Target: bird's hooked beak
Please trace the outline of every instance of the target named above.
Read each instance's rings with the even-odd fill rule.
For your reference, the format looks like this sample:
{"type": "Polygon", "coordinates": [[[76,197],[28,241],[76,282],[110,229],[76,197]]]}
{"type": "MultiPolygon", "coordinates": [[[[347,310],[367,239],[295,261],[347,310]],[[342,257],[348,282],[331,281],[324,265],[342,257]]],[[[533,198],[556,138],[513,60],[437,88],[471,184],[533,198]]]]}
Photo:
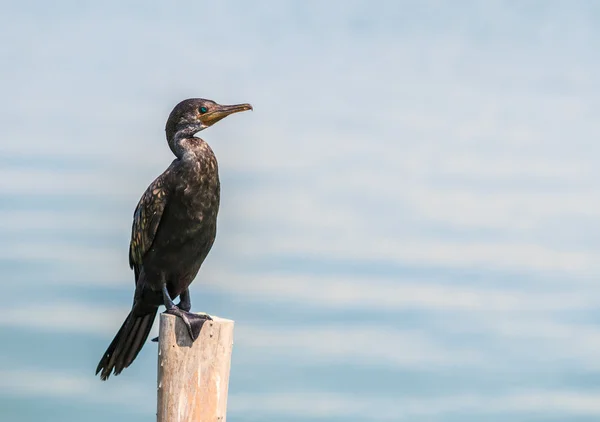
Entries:
{"type": "Polygon", "coordinates": [[[247,103],[242,104],[228,105],[222,105],[218,104],[215,106],[205,114],[201,115],[201,119],[205,126],[207,127],[212,125],[231,114],[232,114],[249,110],[253,110],[253,107],[247,103]]]}

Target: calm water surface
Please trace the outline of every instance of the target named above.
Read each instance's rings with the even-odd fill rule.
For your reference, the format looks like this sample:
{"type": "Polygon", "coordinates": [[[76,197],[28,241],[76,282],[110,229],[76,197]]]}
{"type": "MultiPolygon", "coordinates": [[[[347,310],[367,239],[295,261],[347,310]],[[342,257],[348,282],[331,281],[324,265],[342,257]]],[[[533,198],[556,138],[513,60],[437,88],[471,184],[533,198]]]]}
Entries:
{"type": "Polygon", "coordinates": [[[0,421],[146,421],[154,419],[156,390],[156,345],[147,344],[132,367],[104,384],[93,376],[96,364],[129,309],[134,284],[126,259],[133,210],[142,191],[172,160],[164,138],[164,122],[173,105],[185,97],[202,96],[224,103],[251,102],[256,111],[233,116],[202,133],[220,158],[222,201],[217,241],[191,290],[194,309],[237,320],[228,412],[231,421],[529,421],[596,421],[600,416],[600,260],[599,81],[600,8],[591,2],[275,2],[201,2],[26,2],[5,5],[0,22],[3,48],[0,52],[0,262],[3,304],[0,321],[0,421]]]}

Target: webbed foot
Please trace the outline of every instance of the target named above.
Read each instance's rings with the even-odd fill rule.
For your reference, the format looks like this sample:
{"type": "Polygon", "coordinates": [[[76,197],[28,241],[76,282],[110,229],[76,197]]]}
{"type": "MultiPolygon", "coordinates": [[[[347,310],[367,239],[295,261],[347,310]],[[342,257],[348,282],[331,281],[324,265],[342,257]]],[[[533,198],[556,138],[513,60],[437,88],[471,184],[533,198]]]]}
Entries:
{"type": "MultiPolygon", "coordinates": [[[[175,306],[174,307],[164,312],[181,318],[187,329],[189,335],[193,343],[198,338],[202,327],[205,322],[213,319],[207,314],[201,314],[189,312],[182,310],[175,306]]],[[[158,342],[158,337],[151,340],[154,342],[158,342]]]]}

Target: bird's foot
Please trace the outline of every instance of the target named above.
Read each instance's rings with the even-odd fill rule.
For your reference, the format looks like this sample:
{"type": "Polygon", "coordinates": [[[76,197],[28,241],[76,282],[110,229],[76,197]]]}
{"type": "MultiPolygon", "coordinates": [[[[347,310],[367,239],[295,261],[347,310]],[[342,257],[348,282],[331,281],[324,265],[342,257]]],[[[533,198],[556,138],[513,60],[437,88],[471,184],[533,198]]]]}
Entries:
{"type": "MultiPolygon", "coordinates": [[[[204,323],[208,320],[212,320],[212,317],[210,315],[203,313],[193,313],[181,310],[177,307],[174,307],[164,312],[173,315],[180,317],[186,326],[189,335],[193,342],[198,338],[202,327],[204,323]]],[[[153,342],[158,342],[159,338],[157,337],[150,340],[153,342]]]]}
{"type": "Polygon", "coordinates": [[[166,311],[167,313],[180,317],[183,321],[193,342],[198,338],[202,327],[205,321],[213,319],[207,314],[200,314],[184,311],[176,307],[166,311]]]}
{"type": "Polygon", "coordinates": [[[181,310],[185,312],[189,312],[191,309],[191,303],[182,301],[180,300],[178,304],[176,304],[176,307],[181,310]]]}

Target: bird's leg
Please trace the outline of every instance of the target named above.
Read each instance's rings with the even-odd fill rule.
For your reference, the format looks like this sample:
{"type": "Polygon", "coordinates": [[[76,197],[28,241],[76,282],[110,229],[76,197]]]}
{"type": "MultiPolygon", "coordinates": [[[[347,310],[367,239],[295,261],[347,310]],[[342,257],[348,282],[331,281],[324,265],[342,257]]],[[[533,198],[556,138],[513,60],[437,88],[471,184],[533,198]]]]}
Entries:
{"type": "MultiPolygon", "coordinates": [[[[186,320],[175,312],[181,312],[174,303],[170,296],[166,284],[163,280],[162,294],[163,296],[163,302],[165,306],[167,313],[171,313],[175,315],[180,316],[186,325],[189,333],[191,328],[188,320],[186,324],[186,320]]],[[[156,337],[151,340],[153,342],[158,342],[160,337],[156,337]]]]}
{"type": "MultiPolygon", "coordinates": [[[[178,316],[182,319],[192,340],[195,341],[199,335],[203,323],[207,320],[213,320],[209,315],[205,314],[190,313],[191,305],[191,299],[189,289],[185,289],[181,294],[179,304],[175,305],[169,294],[165,284],[162,290],[163,300],[168,313],[178,316]]],[[[158,342],[158,337],[151,340],[154,342],[158,342]]]]}
{"type": "MultiPolygon", "coordinates": [[[[184,311],[189,312],[191,308],[191,298],[189,290],[189,288],[186,288],[180,295],[180,301],[177,305],[178,308],[184,311]]],[[[199,315],[204,318],[209,320],[213,320],[212,319],[208,314],[199,312],[195,312],[197,313],[193,313],[193,315],[199,315]]]]}
{"type": "Polygon", "coordinates": [[[177,308],[170,296],[167,288],[166,283],[163,283],[162,289],[163,301],[167,311],[177,308]]]}
{"type": "Polygon", "coordinates": [[[184,311],[189,312],[191,308],[191,299],[190,297],[189,288],[186,288],[180,295],[180,301],[178,305],[177,306],[178,308],[184,311]]]}
{"type": "Polygon", "coordinates": [[[191,305],[189,297],[189,292],[186,288],[187,293],[182,295],[182,301],[184,306],[189,306],[187,310],[183,310],[175,305],[169,294],[165,283],[162,288],[163,298],[166,309],[167,307],[166,313],[172,314],[181,318],[187,329],[191,339],[195,341],[199,336],[202,326],[206,320],[212,320],[211,316],[204,314],[197,314],[189,312],[191,305]]]}

